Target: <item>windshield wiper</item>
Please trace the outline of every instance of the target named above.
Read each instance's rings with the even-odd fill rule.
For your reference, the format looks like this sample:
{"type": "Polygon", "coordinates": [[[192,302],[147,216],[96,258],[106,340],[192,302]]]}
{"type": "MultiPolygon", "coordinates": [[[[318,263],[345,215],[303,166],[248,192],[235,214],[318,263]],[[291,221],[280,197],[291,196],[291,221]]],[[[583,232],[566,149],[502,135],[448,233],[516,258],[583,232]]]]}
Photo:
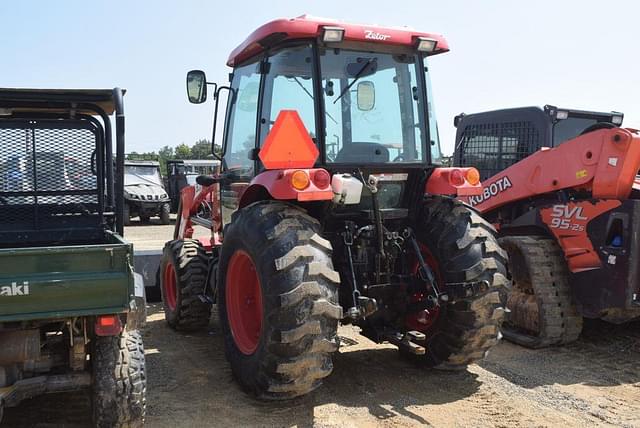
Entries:
{"type": "Polygon", "coordinates": [[[346,92],[356,83],[363,74],[364,72],[369,66],[372,62],[376,60],[376,58],[369,58],[371,59],[367,60],[363,66],[354,77],[354,80],[346,87],[343,90],[333,103],[334,104],[343,97],[346,92]]]}
{"type": "MultiPolygon", "coordinates": [[[[292,78],[303,90],[311,99],[314,99],[313,95],[309,92],[299,80],[297,77],[293,76],[292,78]]],[[[327,112],[326,111],[327,116],[336,124],[338,124],[338,122],[327,112]]]]}

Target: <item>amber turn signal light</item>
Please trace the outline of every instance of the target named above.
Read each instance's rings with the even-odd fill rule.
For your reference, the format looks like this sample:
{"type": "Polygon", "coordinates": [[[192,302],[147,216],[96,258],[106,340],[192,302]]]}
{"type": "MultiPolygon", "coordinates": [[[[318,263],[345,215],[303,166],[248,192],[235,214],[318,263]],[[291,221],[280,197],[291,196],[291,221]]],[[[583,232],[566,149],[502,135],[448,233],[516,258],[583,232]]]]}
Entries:
{"type": "Polygon", "coordinates": [[[310,184],[310,179],[307,173],[301,170],[296,170],[291,176],[291,184],[293,188],[300,191],[306,189],[310,184]]]}
{"type": "Polygon", "coordinates": [[[467,170],[465,177],[468,183],[474,186],[479,184],[480,182],[480,176],[479,171],[475,168],[472,167],[467,170]]]}

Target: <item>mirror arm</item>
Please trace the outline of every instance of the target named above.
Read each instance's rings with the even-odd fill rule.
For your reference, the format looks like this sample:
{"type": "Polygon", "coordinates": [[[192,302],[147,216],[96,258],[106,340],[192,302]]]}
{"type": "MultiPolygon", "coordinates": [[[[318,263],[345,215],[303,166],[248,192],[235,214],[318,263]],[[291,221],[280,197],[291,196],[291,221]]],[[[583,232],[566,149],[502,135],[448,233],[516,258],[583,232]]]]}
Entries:
{"type": "Polygon", "coordinates": [[[218,85],[217,83],[213,82],[206,82],[205,80],[205,84],[210,85],[214,86],[213,91],[214,100],[217,99],[218,85]]]}
{"type": "Polygon", "coordinates": [[[222,86],[218,87],[218,85],[214,83],[215,87],[214,94],[215,105],[214,109],[213,126],[212,135],[211,150],[212,154],[217,160],[222,161],[221,156],[217,155],[215,151],[215,143],[217,123],[218,112],[219,104],[219,97],[220,91],[224,89],[228,90],[232,95],[233,93],[230,87],[226,86],[222,86]]]}

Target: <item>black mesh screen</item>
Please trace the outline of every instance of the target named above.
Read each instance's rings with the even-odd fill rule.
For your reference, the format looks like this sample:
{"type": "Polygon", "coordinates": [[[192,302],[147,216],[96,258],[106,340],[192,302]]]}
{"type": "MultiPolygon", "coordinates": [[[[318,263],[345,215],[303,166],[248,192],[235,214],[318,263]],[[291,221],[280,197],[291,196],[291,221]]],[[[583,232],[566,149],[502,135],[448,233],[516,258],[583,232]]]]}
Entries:
{"type": "Polygon", "coordinates": [[[541,145],[540,134],[532,122],[526,121],[519,121],[515,122],[471,124],[466,126],[459,141],[459,166],[475,166],[480,172],[483,181],[526,157],[539,149],[541,145]]]}
{"type": "Polygon", "coordinates": [[[101,155],[97,149],[100,133],[91,122],[80,120],[1,120],[0,125],[0,232],[14,232],[65,228],[87,224],[86,219],[99,217],[103,211],[103,201],[101,197],[103,185],[98,177],[102,177],[101,155]],[[73,221],[79,217],[85,220],[73,221]]]}

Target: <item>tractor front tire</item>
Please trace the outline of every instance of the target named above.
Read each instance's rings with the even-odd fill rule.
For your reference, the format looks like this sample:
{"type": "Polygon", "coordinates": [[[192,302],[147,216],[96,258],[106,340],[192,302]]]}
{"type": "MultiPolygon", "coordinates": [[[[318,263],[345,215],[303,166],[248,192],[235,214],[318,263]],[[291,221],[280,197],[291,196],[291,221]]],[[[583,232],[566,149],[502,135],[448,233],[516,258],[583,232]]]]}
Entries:
{"type": "Polygon", "coordinates": [[[507,253],[498,246],[495,229],[477,213],[460,202],[448,198],[437,197],[424,201],[419,219],[421,223],[416,232],[419,241],[429,249],[437,264],[437,274],[441,281],[441,290],[446,290],[448,284],[472,283],[478,285],[473,295],[455,299],[451,298],[449,302],[441,304],[439,316],[435,323],[434,330],[427,340],[426,354],[417,358],[429,366],[442,369],[463,369],[469,364],[484,357],[501,338],[501,327],[504,317],[508,283],[506,275],[507,253]]]}
{"type": "Polygon", "coordinates": [[[227,229],[221,250],[219,269],[219,314],[225,342],[225,354],[231,365],[234,376],[245,390],[260,399],[281,400],[303,395],[317,388],[332,371],[332,353],[338,350],[337,326],[343,310],[338,304],[339,274],[333,269],[330,242],[320,237],[320,223],[300,208],[282,202],[266,201],[256,203],[237,211],[227,229]]]}
{"type": "Polygon", "coordinates": [[[501,246],[508,252],[510,260],[510,270],[513,282],[513,287],[509,295],[507,306],[510,310],[504,326],[504,335],[508,340],[529,348],[540,348],[552,345],[567,344],[577,340],[582,330],[583,319],[572,302],[571,290],[569,282],[569,272],[561,249],[555,241],[546,237],[526,236],[512,236],[499,239],[501,246]]]}
{"type": "Polygon", "coordinates": [[[92,409],[94,425],[98,428],[143,427],[146,410],[146,382],[145,359],[141,334],[137,330],[129,331],[125,330],[119,336],[95,337],[91,357],[93,381],[92,390],[92,409]]]}
{"type": "Polygon", "coordinates": [[[160,266],[160,287],[166,321],[174,330],[193,331],[205,328],[209,325],[211,310],[211,305],[203,298],[206,286],[208,270],[208,258],[204,249],[197,239],[184,239],[168,241],[165,245],[160,266]]]}

